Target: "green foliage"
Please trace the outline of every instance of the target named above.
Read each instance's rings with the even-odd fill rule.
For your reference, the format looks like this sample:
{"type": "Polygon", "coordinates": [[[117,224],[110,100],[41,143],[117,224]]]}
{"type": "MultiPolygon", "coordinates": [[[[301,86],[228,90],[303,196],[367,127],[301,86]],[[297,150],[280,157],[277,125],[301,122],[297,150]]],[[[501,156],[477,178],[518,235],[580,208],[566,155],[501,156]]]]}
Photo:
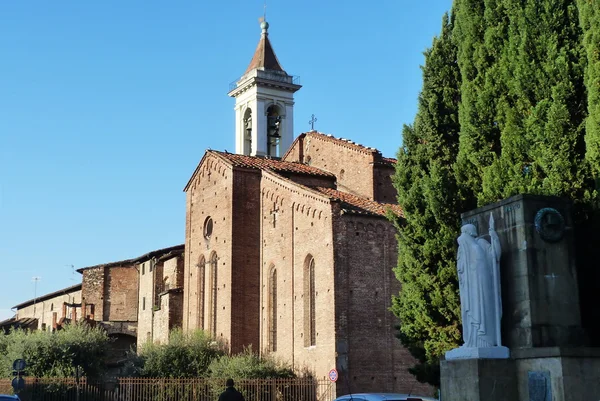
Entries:
{"type": "Polygon", "coordinates": [[[502,152],[495,154],[491,166],[483,165],[483,188],[478,197],[480,204],[489,203],[521,193],[567,196],[573,199],[589,199],[585,167],[584,121],[586,113],[583,77],[584,58],[577,9],[574,1],[553,0],[495,1],[501,8],[501,19],[506,27],[506,36],[500,46],[496,75],[503,93],[495,108],[502,152]]]}
{"type": "Polygon", "coordinates": [[[78,365],[82,371],[82,375],[92,378],[101,376],[104,371],[104,363],[110,340],[105,331],[99,328],[93,328],[85,324],[71,324],[56,332],[14,330],[7,335],[0,337],[0,377],[11,377],[13,360],[21,358],[27,362],[26,370],[29,376],[38,377],[74,377],[78,365]]]}
{"type": "Polygon", "coordinates": [[[585,74],[585,82],[588,96],[587,100],[588,116],[586,123],[586,156],[590,164],[593,176],[598,180],[600,176],[600,5],[597,0],[578,0],[577,3],[579,11],[580,23],[583,33],[583,43],[587,60],[587,64],[585,74]]]}
{"type": "Polygon", "coordinates": [[[482,182],[485,168],[491,164],[500,151],[500,128],[503,124],[499,111],[499,105],[507,104],[504,98],[506,90],[501,79],[500,62],[508,27],[504,20],[501,1],[489,0],[456,0],[454,4],[455,24],[454,39],[458,46],[457,57],[461,76],[459,118],[460,125],[459,148],[455,168],[455,172],[460,198],[467,200],[475,200],[482,191],[482,182]]]}
{"type": "Polygon", "coordinates": [[[223,378],[252,379],[281,378],[293,378],[297,376],[291,368],[268,357],[262,358],[253,352],[250,347],[238,355],[230,356],[225,355],[212,361],[209,368],[210,376],[214,378],[223,378]]]}
{"type": "Polygon", "coordinates": [[[170,333],[169,344],[159,344],[147,343],[141,347],[139,355],[131,354],[129,358],[129,374],[150,377],[174,377],[178,378],[195,377],[206,377],[209,365],[215,359],[226,354],[223,344],[215,340],[202,330],[197,330],[185,333],[180,329],[175,329],[170,333]]]}
{"type": "Polygon", "coordinates": [[[447,14],[443,20],[442,31],[439,38],[434,39],[432,47],[425,52],[425,65],[423,69],[423,88],[419,98],[418,112],[413,126],[404,126],[403,145],[398,154],[394,184],[398,192],[398,200],[403,209],[405,220],[398,223],[399,253],[399,263],[395,271],[403,289],[393,300],[392,310],[401,321],[399,338],[419,362],[410,371],[421,381],[439,385],[439,355],[457,345],[460,339],[459,320],[460,308],[457,290],[456,270],[453,262],[455,251],[455,233],[460,225],[456,211],[463,206],[458,194],[452,166],[458,152],[458,113],[460,76],[456,60],[457,48],[452,35],[453,21],[447,14]]]}

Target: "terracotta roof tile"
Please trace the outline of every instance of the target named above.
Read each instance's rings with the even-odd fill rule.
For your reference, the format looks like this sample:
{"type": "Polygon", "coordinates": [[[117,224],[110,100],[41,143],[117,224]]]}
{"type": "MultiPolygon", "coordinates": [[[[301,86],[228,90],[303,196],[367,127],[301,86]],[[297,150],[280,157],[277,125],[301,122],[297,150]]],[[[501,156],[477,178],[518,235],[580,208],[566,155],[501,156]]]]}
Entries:
{"type": "Polygon", "coordinates": [[[228,153],[212,150],[206,151],[215,154],[225,159],[236,167],[241,167],[259,169],[263,169],[281,173],[301,174],[325,177],[335,177],[335,175],[317,168],[301,163],[284,161],[277,159],[228,153]]]}
{"type": "Polygon", "coordinates": [[[316,190],[332,198],[340,201],[345,212],[350,213],[370,215],[375,215],[385,217],[388,210],[390,210],[398,216],[403,216],[403,212],[400,206],[396,204],[381,203],[354,195],[336,190],[331,188],[321,187],[315,187],[316,190]]]}
{"type": "Polygon", "coordinates": [[[260,39],[252,59],[244,75],[255,69],[259,69],[263,70],[285,72],[281,66],[275,54],[267,35],[263,34],[260,39]]]}

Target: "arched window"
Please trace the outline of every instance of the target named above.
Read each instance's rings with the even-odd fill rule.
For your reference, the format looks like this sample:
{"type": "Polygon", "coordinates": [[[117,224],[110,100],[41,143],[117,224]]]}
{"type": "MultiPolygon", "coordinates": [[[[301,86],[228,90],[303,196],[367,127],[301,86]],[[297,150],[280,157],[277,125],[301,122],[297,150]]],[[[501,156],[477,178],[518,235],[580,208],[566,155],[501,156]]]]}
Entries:
{"type": "Polygon", "coordinates": [[[271,266],[271,270],[269,279],[268,314],[269,346],[269,350],[273,352],[277,351],[277,271],[274,266],[271,266]]]}
{"type": "Polygon", "coordinates": [[[304,277],[304,343],[306,347],[316,345],[316,323],[315,304],[316,300],[315,277],[315,262],[313,257],[309,254],[305,259],[303,279],[304,277]]]}
{"type": "Polygon", "coordinates": [[[197,312],[198,314],[197,319],[197,327],[200,329],[204,329],[204,310],[205,278],[206,264],[204,256],[201,256],[199,262],[197,266],[198,270],[197,279],[197,312]]]}
{"type": "Polygon", "coordinates": [[[207,328],[212,335],[216,338],[217,332],[217,269],[218,259],[217,254],[213,252],[210,259],[210,275],[209,280],[208,303],[208,326],[207,328]]]}

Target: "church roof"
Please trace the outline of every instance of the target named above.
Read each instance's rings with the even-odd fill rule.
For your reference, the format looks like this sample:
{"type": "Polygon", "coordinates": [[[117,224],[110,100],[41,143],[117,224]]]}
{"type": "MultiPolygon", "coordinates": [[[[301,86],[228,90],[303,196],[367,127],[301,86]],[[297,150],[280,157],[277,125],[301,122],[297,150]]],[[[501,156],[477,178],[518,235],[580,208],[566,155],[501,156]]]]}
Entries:
{"type": "Polygon", "coordinates": [[[388,211],[388,210],[399,216],[403,216],[403,211],[400,206],[396,204],[382,203],[354,195],[331,188],[323,187],[316,187],[315,189],[331,198],[340,202],[344,213],[368,215],[373,215],[385,217],[388,211]]]}
{"type": "Polygon", "coordinates": [[[244,74],[246,74],[255,69],[285,72],[281,66],[270,42],[266,29],[263,29],[263,32],[250,63],[244,74]]]}
{"type": "Polygon", "coordinates": [[[146,261],[154,257],[159,257],[161,260],[163,256],[170,255],[175,255],[183,253],[184,249],[184,244],[173,246],[172,247],[164,248],[152,251],[145,254],[136,258],[128,259],[112,262],[95,265],[81,268],[76,270],[81,274],[85,270],[101,267],[115,267],[135,264],[146,261]]]}
{"type": "Polygon", "coordinates": [[[213,150],[210,150],[206,153],[212,153],[224,159],[234,166],[239,167],[270,170],[276,172],[285,173],[300,174],[334,178],[336,176],[329,172],[298,162],[292,162],[269,158],[265,157],[251,156],[221,152],[213,150]]]}
{"type": "MultiPolygon", "coordinates": [[[[396,163],[396,159],[383,157],[381,153],[377,148],[369,147],[357,143],[349,139],[341,138],[337,138],[330,134],[326,134],[315,131],[310,131],[299,135],[294,142],[308,138],[314,138],[328,142],[331,142],[344,147],[349,148],[362,153],[368,154],[372,154],[377,165],[385,165],[390,167],[394,167],[396,163]]],[[[283,157],[284,160],[289,152],[293,150],[294,146],[293,144],[283,157]]]]}
{"type": "Polygon", "coordinates": [[[29,300],[23,302],[19,304],[14,306],[13,309],[22,309],[27,306],[31,305],[35,302],[40,302],[68,293],[76,292],[82,290],[82,284],[81,283],[62,289],[49,293],[45,294],[29,300]]]}

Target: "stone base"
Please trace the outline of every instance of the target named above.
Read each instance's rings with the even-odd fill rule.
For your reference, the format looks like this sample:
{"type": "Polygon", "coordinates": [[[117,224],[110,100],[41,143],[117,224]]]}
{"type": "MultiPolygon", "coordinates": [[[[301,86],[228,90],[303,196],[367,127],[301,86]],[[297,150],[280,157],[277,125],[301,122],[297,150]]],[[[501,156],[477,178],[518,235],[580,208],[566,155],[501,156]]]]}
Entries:
{"type": "Polygon", "coordinates": [[[518,389],[514,365],[512,359],[460,359],[441,361],[441,400],[446,401],[518,401],[518,389]]]}
{"type": "Polygon", "coordinates": [[[600,348],[579,347],[575,348],[547,347],[543,348],[512,349],[510,359],[458,359],[441,361],[441,400],[446,401],[569,401],[591,401],[600,400],[600,348]]]}
{"type": "Polygon", "coordinates": [[[454,349],[450,351],[446,352],[445,356],[446,360],[476,359],[508,359],[510,356],[510,352],[508,348],[503,346],[496,347],[476,348],[467,347],[461,346],[461,347],[454,349]]]}

